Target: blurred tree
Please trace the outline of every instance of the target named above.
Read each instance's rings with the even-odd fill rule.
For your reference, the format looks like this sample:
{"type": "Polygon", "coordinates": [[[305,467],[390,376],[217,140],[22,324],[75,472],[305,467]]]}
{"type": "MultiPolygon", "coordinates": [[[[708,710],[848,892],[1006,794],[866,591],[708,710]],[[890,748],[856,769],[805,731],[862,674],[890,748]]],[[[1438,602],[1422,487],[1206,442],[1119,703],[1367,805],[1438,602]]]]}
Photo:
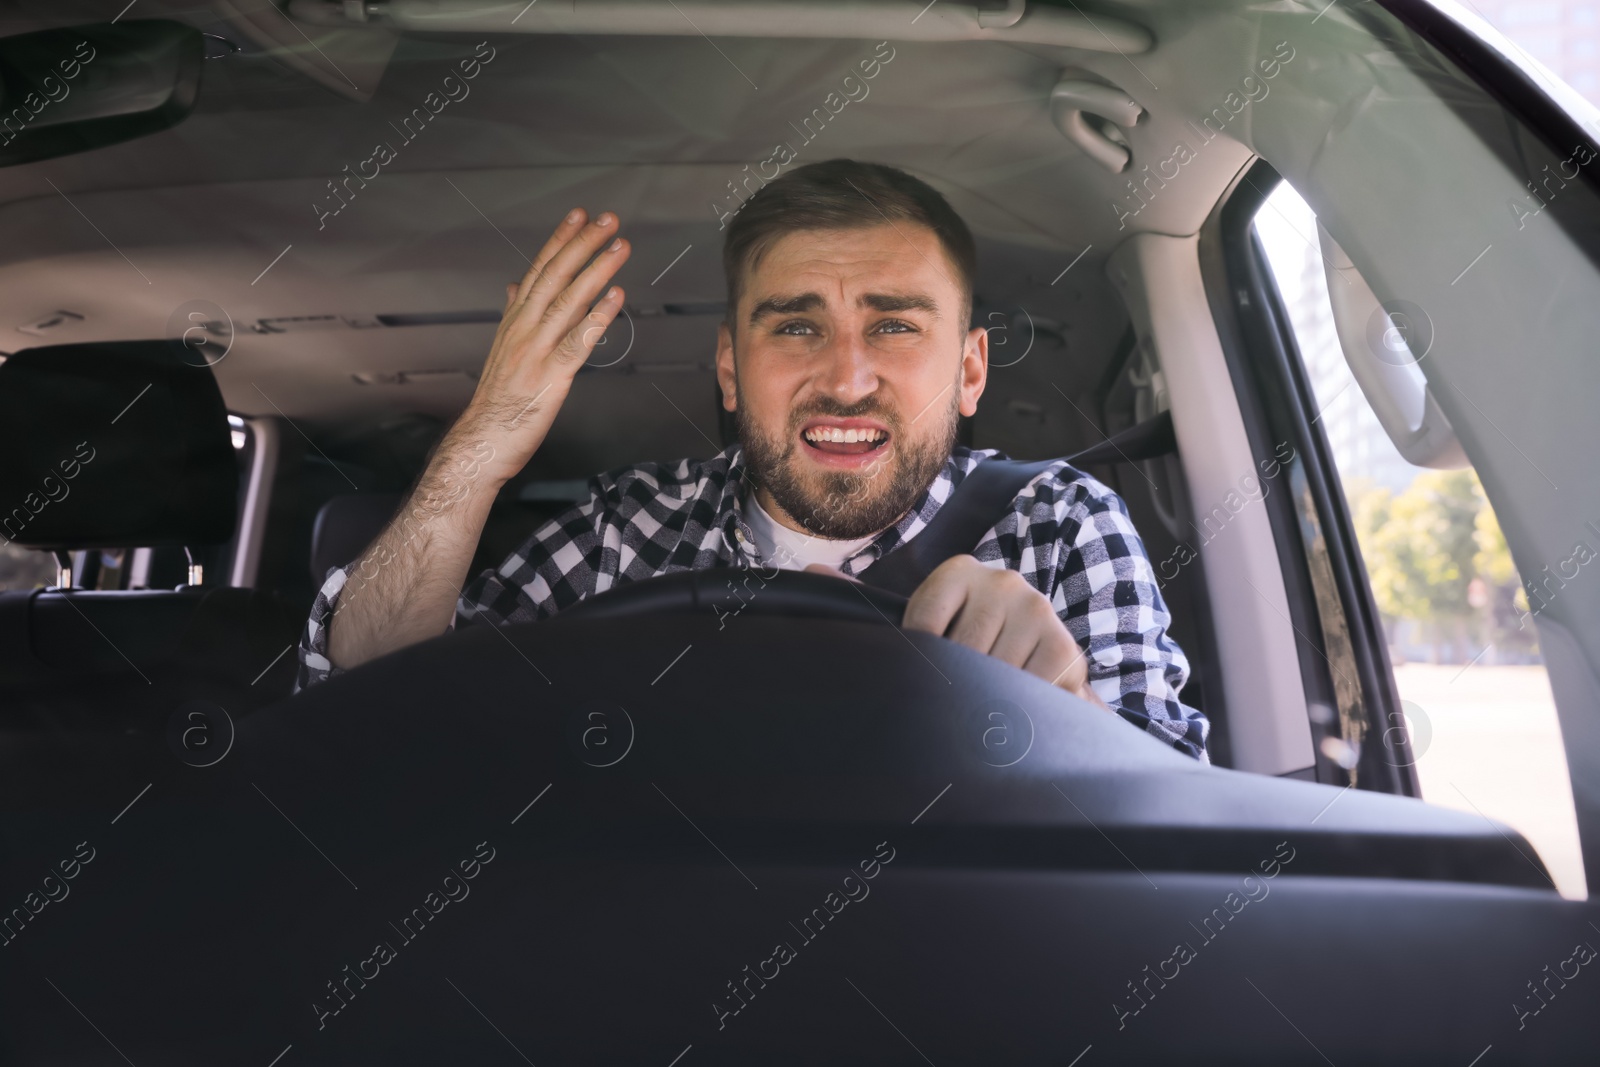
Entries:
{"type": "Polygon", "coordinates": [[[1467,640],[1467,623],[1477,614],[1469,599],[1469,587],[1477,571],[1479,511],[1485,510],[1485,500],[1473,470],[1423,471],[1402,493],[1395,495],[1385,488],[1367,489],[1357,500],[1356,523],[1378,607],[1387,616],[1418,621],[1430,628],[1435,662],[1439,660],[1441,642],[1449,642],[1453,660],[1456,645],[1467,640]]]}
{"type": "Polygon", "coordinates": [[[1391,544],[1380,547],[1378,534],[1388,523],[1395,494],[1388,488],[1376,485],[1366,478],[1354,478],[1346,481],[1346,494],[1350,502],[1357,539],[1392,653],[1399,657],[1402,640],[1396,629],[1411,620],[1405,613],[1409,606],[1398,592],[1404,584],[1400,574],[1400,563],[1390,555],[1391,544]]]}
{"type": "Polygon", "coordinates": [[[1487,623],[1487,640],[1495,645],[1497,653],[1510,652],[1531,655],[1537,652],[1536,633],[1533,626],[1522,624],[1520,620],[1529,609],[1526,593],[1493,509],[1486,505],[1478,512],[1475,534],[1478,550],[1474,558],[1475,571],[1488,588],[1488,602],[1485,608],[1487,623]]]}
{"type": "Polygon", "coordinates": [[[1474,558],[1474,566],[1479,576],[1492,586],[1513,585],[1520,589],[1520,581],[1505,538],[1492,509],[1485,507],[1477,514],[1475,535],[1478,550],[1474,558]]]}

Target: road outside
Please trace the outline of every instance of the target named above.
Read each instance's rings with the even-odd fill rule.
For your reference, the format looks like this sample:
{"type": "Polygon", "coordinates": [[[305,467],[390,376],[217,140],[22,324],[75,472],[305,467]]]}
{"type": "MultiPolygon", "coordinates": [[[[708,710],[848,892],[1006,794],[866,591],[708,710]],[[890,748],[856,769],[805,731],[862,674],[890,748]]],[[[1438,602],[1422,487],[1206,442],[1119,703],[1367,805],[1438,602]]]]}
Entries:
{"type": "Polygon", "coordinates": [[[1531,842],[1565,898],[1585,899],[1586,885],[1567,764],[1546,669],[1540,665],[1470,666],[1407,663],[1394,668],[1400,697],[1421,707],[1432,725],[1432,739],[1417,764],[1424,801],[1481,814],[1515,828],[1531,842]]]}

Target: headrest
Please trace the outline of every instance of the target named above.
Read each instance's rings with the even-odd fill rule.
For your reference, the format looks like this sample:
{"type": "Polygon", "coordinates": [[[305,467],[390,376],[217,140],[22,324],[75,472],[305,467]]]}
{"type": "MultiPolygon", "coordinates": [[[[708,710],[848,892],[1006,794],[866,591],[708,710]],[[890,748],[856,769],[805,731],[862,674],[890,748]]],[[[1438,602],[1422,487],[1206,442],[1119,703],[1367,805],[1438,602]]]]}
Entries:
{"type": "Polygon", "coordinates": [[[223,399],[209,366],[195,364],[193,350],[177,341],[155,340],[61,345],[20,350],[0,363],[0,537],[28,547],[55,549],[219,544],[228,540],[235,530],[239,472],[223,399]]]}
{"type": "Polygon", "coordinates": [[[321,587],[330,568],[341,567],[355,560],[383,531],[399,509],[404,499],[404,494],[389,492],[339,495],[331,498],[320,508],[314,521],[310,554],[310,565],[314,586],[321,587]]]}

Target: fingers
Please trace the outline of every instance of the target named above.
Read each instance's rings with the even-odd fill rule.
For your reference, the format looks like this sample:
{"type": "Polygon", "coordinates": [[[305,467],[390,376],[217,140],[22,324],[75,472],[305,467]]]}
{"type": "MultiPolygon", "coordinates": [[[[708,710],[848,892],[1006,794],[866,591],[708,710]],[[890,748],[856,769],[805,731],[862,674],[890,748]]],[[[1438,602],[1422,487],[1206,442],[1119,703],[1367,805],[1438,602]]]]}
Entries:
{"type": "Polygon", "coordinates": [[[542,386],[544,361],[553,356],[557,365],[569,366],[572,355],[580,349],[588,353],[620,307],[604,310],[601,318],[578,330],[577,336],[567,336],[584,322],[590,308],[631,253],[630,243],[615,236],[619,219],[608,211],[586,224],[583,209],[576,209],[558,226],[520,283],[507,287],[507,303],[480,381],[489,383],[488,390],[530,394],[542,386]]]}
{"type": "Polygon", "coordinates": [[[1021,668],[1041,643],[1058,637],[1061,626],[1046,600],[1026,582],[1018,572],[983,567],[981,575],[973,571],[973,581],[964,604],[946,636],[959,643],[1021,668]]]}
{"type": "Polygon", "coordinates": [[[541,340],[551,346],[573,325],[629,254],[628,244],[614,245],[619,219],[607,211],[585,225],[586,211],[575,207],[557,227],[510,296],[496,337],[497,342],[508,333],[525,334],[547,324],[551,317],[547,313],[553,304],[560,302],[552,328],[541,340]],[[567,292],[575,275],[608,242],[614,243],[610,253],[599,258],[606,265],[586,278],[580,292],[567,292]]]}
{"type": "Polygon", "coordinates": [[[557,226],[550,237],[530,264],[529,268],[518,285],[514,300],[519,301],[525,298],[534,281],[561,249],[565,247],[581,231],[588,216],[583,208],[577,207],[572,209],[557,226]]]}
{"type": "Polygon", "coordinates": [[[1044,632],[1037,645],[1022,666],[1025,671],[1073,694],[1083,700],[1109,712],[1113,710],[1091,685],[1089,675],[1090,661],[1084,649],[1051,611],[1054,626],[1044,632]]]}
{"type": "Polygon", "coordinates": [[[913,594],[905,612],[903,627],[936,634],[1012,665],[1101,706],[1105,706],[1088,685],[1089,661],[1046,597],[1035,589],[1017,571],[987,567],[970,555],[954,557],[938,567],[913,594]]]}
{"type": "Polygon", "coordinates": [[[967,599],[970,576],[967,565],[981,566],[972,556],[956,556],[946,561],[933,571],[913,593],[903,616],[902,628],[943,636],[967,599]]]}
{"type": "Polygon", "coordinates": [[[540,316],[555,295],[567,286],[583,265],[617,235],[618,218],[610,212],[603,212],[588,224],[576,228],[564,219],[547,245],[547,249],[561,241],[545,258],[543,250],[519,285],[519,301],[540,316]]]}
{"type": "Polygon", "coordinates": [[[580,322],[570,328],[554,348],[554,355],[558,361],[568,364],[580,364],[587,359],[600,339],[623,306],[624,294],[619,287],[611,287],[580,322]]]}
{"type": "Polygon", "coordinates": [[[1040,599],[1036,596],[1027,600],[1019,600],[1009,606],[1003,628],[993,641],[988,654],[1009,664],[1034,673],[1028,665],[1031,661],[1048,656],[1059,647],[1059,635],[1051,625],[1053,619],[1043,619],[1038,609],[1040,599]]]}
{"type": "MultiPolygon", "coordinates": [[[[531,335],[530,340],[536,349],[554,345],[583,318],[590,306],[606,287],[616,272],[631,255],[631,244],[624,239],[616,237],[584,270],[549,301],[531,335]]],[[[536,301],[530,300],[526,306],[531,309],[536,301]]]]}
{"type": "Polygon", "coordinates": [[[1069,633],[1050,640],[1041,640],[1026,661],[1021,665],[1024,670],[1056,686],[1076,693],[1086,688],[1088,680],[1088,659],[1069,633]]]}
{"type": "MultiPolygon", "coordinates": [[[[965,600],[945,635],[951,640],[985,654],[997,655],[996,646],[1007,626],[1009,605],[1004,598],[992,595],[994,590],[979,586],[969,587],[965,600]]],[[[1007,660],[1015,666],[1020,666],[1021,658],[1007,660]]],[[[1009,644],[1015,646],[1017,639],[1014,631],[1009,644]]],[[[1031,650],[1031,642],[1029,648],[1022,651],[1022,658],[1031,650]]]]}
{"type": "Polygon", "coordinates": [[[903,627],[945,636],[978,651],[990,654],[1006,625],[1008,617],[1022,605],[1022,598],[1032,590],[1017,572],[987,567],[970,555],[959,555],[947,560],[935,569],[911,597],[902,623],[903,627]]]}

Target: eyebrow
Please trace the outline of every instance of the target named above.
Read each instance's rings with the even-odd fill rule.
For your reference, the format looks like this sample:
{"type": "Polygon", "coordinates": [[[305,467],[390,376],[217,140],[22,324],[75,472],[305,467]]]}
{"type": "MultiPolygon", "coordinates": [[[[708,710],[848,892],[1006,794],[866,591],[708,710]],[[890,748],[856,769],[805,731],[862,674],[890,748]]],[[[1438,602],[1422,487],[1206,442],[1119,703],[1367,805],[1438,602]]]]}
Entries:
{"type": "MultiPolygon", "coordinates": [[[[917,293],[905,294],[866,293],[857,300],[858,305],[887,313],[918,310],[937,316],[939,310],[936,302],[930,297],[917,293]]],[[[790,296],[770,297],[756,303],[748,319],[753,324],[764,316],[771,314],[797,314],[815,310],[824,306],[825,302],[821,295],[813,291],[790,296]]]]}

